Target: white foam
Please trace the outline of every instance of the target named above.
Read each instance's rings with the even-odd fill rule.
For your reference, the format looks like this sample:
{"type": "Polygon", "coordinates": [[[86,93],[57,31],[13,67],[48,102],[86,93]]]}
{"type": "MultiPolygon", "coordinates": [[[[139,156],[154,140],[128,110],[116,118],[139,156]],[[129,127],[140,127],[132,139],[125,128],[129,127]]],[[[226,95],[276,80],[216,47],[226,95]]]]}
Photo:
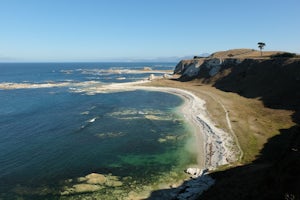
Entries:
{"type": "Polygon", "coordinates": [[[116,78],[116,80],[125,80],[127,78],[125,77],[120,77],[116,78]]]}
{"type": "Polygon", "coordinates": [[[97,117],[93,118],[87,121],[90,123],[92,123],[96,121],[97,117]]]}
{"type": "Polygon", "coordinates": [[[83,111],[85,112],[82,112],[79,114],[83,115],[87,115],[91,112],[87,111],[83,111]]]}
{"type": "Polygon", "coordinates": [[[94,81],[76,82],[71,82],[67,81],[63,82],[54,82],[50,81],[52,82],[40,83],[22,83],[4,82],[0,83],[0,89],[10,90],[15,89],[33,89],[44,88],[63,87],[70,87],[70,89],[75,91],[79,88],[77,87],[88,87],[102,84],[102,83],[98,81],[94,81]]]}

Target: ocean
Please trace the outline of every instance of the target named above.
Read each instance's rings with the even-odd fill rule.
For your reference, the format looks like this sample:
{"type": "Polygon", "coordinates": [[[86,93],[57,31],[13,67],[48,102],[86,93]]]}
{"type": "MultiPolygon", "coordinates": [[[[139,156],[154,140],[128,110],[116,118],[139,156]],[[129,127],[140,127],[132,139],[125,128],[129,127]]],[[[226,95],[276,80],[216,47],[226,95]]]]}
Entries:
{"type": "Polygon", "coordinates": [[[99,93],[92,95],[83,91],[80,84],[106,84],[132,82],[147,79],[152,72],[157,76],[162,76],[164,71],[173,70],[176,63],[0,63],[0,86],[7,85],[18,85],[23,87],[4,88],[0,89],[0,199],[123,199],[160,189],[164,186],[175,183],[187,176],[182,172],[188,166],[196,164],[196,151],[193,147],[193,134],[179,109],[183,101],[180,97],[167,93],[142,90],[99,93]],[[39,87],[40,84],[50,84],[50,87],[39,87]],[[58,85],[64,83],[68,85],[58,85]]]}

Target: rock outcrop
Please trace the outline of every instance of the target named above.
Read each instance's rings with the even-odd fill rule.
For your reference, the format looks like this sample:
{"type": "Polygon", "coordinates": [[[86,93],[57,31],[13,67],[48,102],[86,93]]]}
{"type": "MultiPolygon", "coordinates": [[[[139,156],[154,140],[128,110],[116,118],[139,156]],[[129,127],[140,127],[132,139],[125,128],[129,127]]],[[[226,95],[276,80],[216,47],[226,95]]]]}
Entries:
{"type": "Polygon", "coordinates": [[[196,77],[198,75],[200,68],[201,65],[203,64],[204,58],[200,58],[202,59],[198,59],[184,60],[180,61],[176,66],[174,72],[174,74],[182,74],[180,75],[185,76],[191,78],[196,77]]]}
{"type": "Polygon", "coordinates": [[[109,175],[105,175],[96,173],[92,173],[82,177],[80,177],[76,179],[72,179],[66,180],[66,184],[60,194],[60,195],[64,196],[65,195],[71,195],[79,193],[85,193],[98,191],[104,189],[106,188],[104,187],[118,187],[123,185],[123,183],[118,179],[120,178],[115,176],[109,175]]]}
{"type": "Polygon", "coordinates": [[[283,59],[279,58],[271,59],[237,59],[227,58],[219,62],[214,59],[208,59],[204,61],[202,65],[198,67],[197,73],[190,73],[189,66],[187,66],[179,79],[181,81],[188,81],[194,79],[196,79],[205,84],[210,84],[224,91],[234,92],[249,98],[255,98],[259,97],[263,99],[264,103],[272,107],[278,107],[283,103],[292,107],[299,107],[300,91],[300,59],[283,59]]]}
{"type": "Polygon", "coordinates": [[[288,105],[293,108],[299,107],[300,91],[300,60],[299,56],[292,54],[287,54],[295,57],[283,57],[288,53],[276,52],[264,52],[265,57],[256,56],[257,51],[243,49],[241,50],[233,50],[222,52],[217,52],[206,58],[201,58],[179,61],[173,73],[181,75],[179,79],[181,81],[188,81],[196,79],[201,83],[210,84],[221,90],[226,91],[234,92],[249,98],[255,98],[260,97],[266,105],[273,107],[280,107],[281,104],[288,105]]]}
{"type": "Polygon", "coordinates": [[[196,178],[202,175],[206,172],[207,172],[207,170],[203,170],[198,168],[187,168],[185,171],[186,173],[191,175],[195,178],[196,178]]]}
{"type": "MultiPolygon", "coordinates": [[[[175,68],[174,73],[175,74],[179,74],[181,75],[180,80],[183,81],[188,81],[193,79],[199,77],[199,76],[208,78],[213,76],[217,74],[221,69],[224,66],[240,64],[243,60],[240,58],[232,58],[232,56],[227,56],[221,57],[217,56],[220,54],[216,53],[214,55],[213,53],[210,57],[200,58],[196,58],[188,60],[183,60],[178,63],[175,68]]],[[[230,54],[228,55],[232,55],[234,54],[230,54]]]]}

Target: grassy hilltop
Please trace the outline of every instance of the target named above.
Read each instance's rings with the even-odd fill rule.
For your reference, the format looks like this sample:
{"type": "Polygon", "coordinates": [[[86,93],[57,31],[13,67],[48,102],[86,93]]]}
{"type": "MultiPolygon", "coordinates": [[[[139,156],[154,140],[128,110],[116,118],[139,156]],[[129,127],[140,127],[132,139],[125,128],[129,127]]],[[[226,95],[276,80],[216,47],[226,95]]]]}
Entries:
{"type": "Polygon", "coordinates": [[[216,184],[198,199],[300,199],[300,79],[300,59],[298,55],[291,53],[278,51],[264,52],[261,57],[261,52],[250,49],[236,49],[221,52],[217,52],[206,58],[197,58],[181,61],[176,67],[175,71],[180,77],[175,80],[160,80],[153,83],[157,86],[167,86],[183,88],[191,91],[205,100],[212,119],[221,127],[228,131],[221,108],[218,102],[222,102],[227,108],[235,134],[244,153],[240,161],[230,166],[225,166],[218,171],[211,174],[216,180],[216,184]]]}
{"type": "Polygon", "coordinates": [[[219,72],[211,77],[201,76],[201,72],[193,81],[208,84],[222,91],[234,93],[253,101],[259,101],[264,105],[264,109],[249,105],[240,107],[239,103],[236,104],[241,110],[237,116],[232,115],[236,125],[235,129],[242,147],[245,153],[243,164],[214,174],[217,180],[216,185],[211,188],[201,199],[299,199],[300,177],[300,96],[300,59],[297,55],[290,53],[274,51],[270,52],[264,52],[260,57],[260,52],[247,49],[239,49],[214,53],[211,57],[215,58],[240,59],[240,63],[236,64],[229,64],[222,66],[219,72]]]}

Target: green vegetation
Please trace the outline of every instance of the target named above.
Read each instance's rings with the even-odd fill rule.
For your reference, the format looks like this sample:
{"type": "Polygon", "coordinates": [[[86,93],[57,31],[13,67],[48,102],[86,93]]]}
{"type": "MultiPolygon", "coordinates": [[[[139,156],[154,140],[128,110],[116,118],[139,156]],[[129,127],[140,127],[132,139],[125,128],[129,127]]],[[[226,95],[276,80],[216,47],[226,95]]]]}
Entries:
{"type": "Polygon", "coordinates": [[[261,55],[262,57],[262,50],[264,47],[265,45],[266,47],[266,44],[262,42],[258,42],[258,48],[260,49],[261,55]]]}
{"type": "Polygon", "coordinates": [[[161,80],[151,84],[157,86],[163,86],[176,87],[188,90],[206,101],[206,105],[210,118],[220,127],[227,132],[230,132],[224,116],[224,111],[219,102],[225,106],[229,116],[233,130],[244,153],[242,159],[238,162],[227,165],[221,166],[210,175],[217,180],[214,186],[202,195],[200,199],[300,199],[299,185],[300,161],[299,151],[300,147],[300,109],[299,100],[300,96],[299,71],[300,62],[299,55],[293,53],[276,51],[265,51],[262,58],[262,50],[266,43],[258,43],[261,52],[245,49],[239,49],[217,52],[213,54],[210,58],[232,58],[243,59],[243,62],[228,66],[222,66],[220,72],[213,76],[200,76],[188,82],[161,80]]]}

